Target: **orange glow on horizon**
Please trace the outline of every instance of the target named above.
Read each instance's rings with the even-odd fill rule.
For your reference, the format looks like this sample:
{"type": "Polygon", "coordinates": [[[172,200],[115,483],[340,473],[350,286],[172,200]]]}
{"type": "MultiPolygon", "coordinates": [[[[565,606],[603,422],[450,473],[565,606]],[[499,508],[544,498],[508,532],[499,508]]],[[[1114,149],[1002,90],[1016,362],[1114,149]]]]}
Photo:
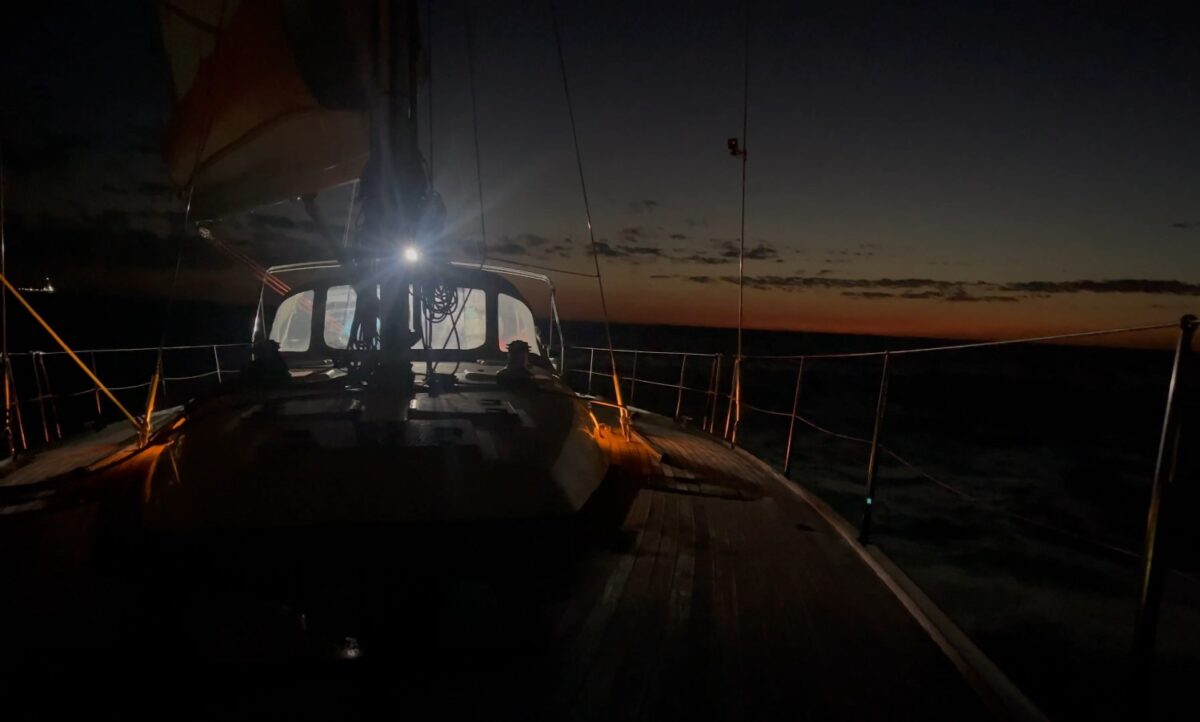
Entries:
{"type": "MultiPolygon", "coordinates": [[[[1142,294],[1067,294],[1044,298],[1025,298],[1012,302],[948,302],[942,299],[863,299],[847,297],[831,290],[765,291],[746,289],[746,328],[758,330],[922,338],[971,341],[1030,338],[1107,329],[1165,325],[1169,328],[1071,340],[1067,343],[1101,346],[1144,348],[1170,348],[1176,343],[1178,321],[1195,299],[1181,298],[1168,305],[1161,298],[1142,294]]],[[[657,284],[649,280],[625,277],[607,284],[612,323],[719,328],[736,328],[736,287],[731,284],[657,284]]],[[[602,321],[593,281],[560,286],[560,308],[565,320],[602,321]]]]}

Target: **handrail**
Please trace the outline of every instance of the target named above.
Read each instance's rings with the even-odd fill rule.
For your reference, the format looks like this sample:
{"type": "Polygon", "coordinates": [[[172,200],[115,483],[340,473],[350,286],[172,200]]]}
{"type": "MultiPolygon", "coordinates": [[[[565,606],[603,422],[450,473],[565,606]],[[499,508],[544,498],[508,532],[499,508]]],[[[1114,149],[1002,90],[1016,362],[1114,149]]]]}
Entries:
{"type": "Polygon", "coordinates": [[[1179,323],[1171,323],[1106,329],[1033,337],[987,341],[906,349],[893,349],[869,352],[804,354],[786,355],[744,355],[745,359],[772,360],[832,359],[881,357],[887,354],[894,356],[899,355],[1005,346],[1110,335],[1156,330],[1178,329],[1179,323]]]}
{"type": "MultiPolygon", "coordinates": [[[[250,343],[222,343],[220,344],[177,345],[161,347],[164,350],[183,350],[233,348],[237,347],[250,348],[250,343]]],[[[158,351],[160,347],[130,347],[128,348],[103,348],[79,349],[76,353],[112,353],[158,351]]],[[[9,356],[19,356],[42,355],[46,356],[67,355],[65,351],[48,351],[32,350],[23,352],[11,352],[9,356]]]]}
{"type": "MultiPolygon", "coordinates": [[[[95,394],[95,389],[89,388],[77,391],[57,393],[48,393],[19,400],[22,404],[35,402],[50,401],[56,399],[80,397],[95,394]]],[[[193,380],[226,374],[239,374],[239,369],[221,367],[221,369],[192,375],[178,376],[164,376],[159,381],[176,382],[193,380]]],[[[148,388],[152,382],[146,381],[141,383],[117,386],[107,386],[111,391],[123,391],[148,388]]]]}
{"type": "MultiPolygon", "coordinates": [[[[714,358],[722,354],[712,353],[666,351],[635,349],[623,349],[615,348],[611,351],[618,353],[672,356],[686,356],[710,358],[714,358]]],[[[588,351],[602,351],[607,353],[610,350],[606,347],[580,346],[572,346],[570,349],[588,351]]]]}
{"type": "MultiPolygon", "coordinates": [[[[649,385],[683,390],[706,394],[710,393],[710,389],[702,389],[676,383],[662,382],[645,379],[637,379],[637,384],[645,384],[649,385]]],[[[585,369],[569,369],[568,373],[576,373],[597,376],[607,377],[607,374],[592,371],[592,373],[585,369]]]]}
{"type": "MultiPolygon", "coordinates": [[[[19,397],[15,394],[10,397],[10,408],[18,410],[23,406],[34,403],[40,411],[38,417],[44,422],[39,437],[48,443],[62,438],[59,401],[91,396],[95,397],[94,417],[101,418],[104,413],[100,400],[101,393],[108,395],[115,393],[145,389],[154,384],[153,380],[117,385],[107,384],[102,387],[98,384],[94,365],[97,355],[119,353],[158,353],[158,347],[133,347],[129,348],[96,348],[79,350],[75,355],[85,354],[92,359],[93,366],[82,368],[92,383],[78,390],[67,390],[50,385],[50,373],[45,361],[46,357],[71,356],[64,351],[46,351],[34,350],[9,354],[10,358],[23,357],[31,359],[35,387],[30,395],[19,397]]],[[[167,383],[194,381],[215,376],[219,385],[231,374],[237,375],[241,369],[222,367],[221,350],[250,348],[248,343],[220,343],[165,346],[165,351],[189,351],[202,350],[211,354],[206,363],[212,369],[197,373],[159,374],[158,381],[162,383],[164,394],[167,383]]],[[[18,454],[28,451],[32,447],[23,439],[13,450],[18,454]]],[[[13,428],[13,438],[25,439],[23,428],[13,428]]],[[[17,373],[12,363],[6,372],[13,375],[15,390],[17,373]]],[[[196,359],[191,359],[188,363],[192,370],[196,370],[196,359]]]]}

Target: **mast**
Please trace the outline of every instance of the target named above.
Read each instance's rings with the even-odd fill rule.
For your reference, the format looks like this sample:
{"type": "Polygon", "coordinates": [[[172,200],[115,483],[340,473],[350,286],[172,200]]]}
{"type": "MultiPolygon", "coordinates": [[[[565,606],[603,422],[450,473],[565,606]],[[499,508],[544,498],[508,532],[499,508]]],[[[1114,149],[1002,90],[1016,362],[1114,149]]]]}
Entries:
{"type": "Polygon", "coordinates": [[[393,267],[400,263],[400,272],[366,273],[367,281],[358,288],[355,325],[360,347],[377,347],[382,351],[377,377],[387,385],[411,386],[411,349],[417,336],[415,299],[420,295],[408,291],[415,284],[413,264],[401,263],[401,255],[405,248],[419,246],[418,233],[429,202],[430,190],[418,144],[418,119],[417,96],[421,65],[418,9],[416,0],[381,0],[377,5],[378,19],[369,108],[370,153],[361,179],[361,223],[351,237],[351,253],[357,265],[393,267]],[[379,304],[374,303],[375,277],[379,278],[379,304]]]}
{"type": "Polygon", "coordinates": [[[363,221],[352,244],[361,248],[373,246],[378,251],[397,251],[402,245],[417,243],[417,232],[430,195],[423,159],[418,147],[417,92],[420,79],[421,49],[417,0],[381,0],[378,5],[378,29],[369,112],[370,148],[361,181],[363,221]]]}

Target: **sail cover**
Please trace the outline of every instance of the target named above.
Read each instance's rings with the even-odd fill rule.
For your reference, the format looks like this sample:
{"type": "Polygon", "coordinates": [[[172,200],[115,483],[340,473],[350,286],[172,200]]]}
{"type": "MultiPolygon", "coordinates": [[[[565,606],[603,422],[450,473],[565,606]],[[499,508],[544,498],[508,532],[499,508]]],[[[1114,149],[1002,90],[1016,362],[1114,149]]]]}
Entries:
{"type": "Polygon", "coordinates": [[[362,0],[335,3],[307,0],[165,0],[158,5],[174,86],[175,101],[163,148],[173,184],[183,193],[190,193],[193,220],[204,220],[316,192],[360,178],[370,147],[368,110],[373,95],[383,91],[411,97],[416,81],[411,77],[389,77],[378,72],[377,56],[398,51],[393,45],[410,37],[401,26],[411,19],[395,9],[396,3],[362,0]]]}

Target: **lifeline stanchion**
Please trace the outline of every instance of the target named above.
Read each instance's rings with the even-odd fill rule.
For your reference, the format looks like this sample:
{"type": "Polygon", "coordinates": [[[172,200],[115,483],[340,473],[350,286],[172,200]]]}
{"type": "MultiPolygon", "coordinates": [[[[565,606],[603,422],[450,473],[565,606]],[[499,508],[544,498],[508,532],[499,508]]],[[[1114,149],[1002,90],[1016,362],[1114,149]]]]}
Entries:
{"type": "Polygon", "coordinates": [[[717,354],[715,361],[713,376],[712,407],[711,409],[709,433],[715,435],[718,414],[720,391],[720,377],[723,354],[717,354]]]}
{"type": "Polygon", "coordinates": [[[785,454],[782,470],[782,474],[786,477],[789,473],[794,439],[794,434],[801,390],[804,367],[804,359],[802,358],[797,372],[793,402],[790,418],[785,454]]]}
{"type": "Polygon", "coordinates": [[[1151,669],[1163,592],[1164,567],[1159,548],[1160,530],[1170,525],[1168,502],[1174,485],[1181,437],[1181,397],[1187,374],[1193,338],[1198,324],[1197,316],[1187,315],[1180,319],[1180,330],[1173,363],[1154,473],[1150,504],[1148,509],[1142,575],[1142,583],[1134,635],[1134,678],[1133,704],[1141,709],[1148,699],[1151,669]]]}
{"type": "Polygon", "coordinates": [[[594,371],[595,348],[590,349],[589,356],[588,376],[587,385],[587,393],[589,396],[593,395],[593,387],[592,383],[594,371]]]}
{"type": "Polygon", "coordinates": [[[52,387],[49,374],[45,362],[45,354],[39,354],[35,357],[40,369],[41,376],[45,387],[45,393],[50,402],[50,408],[53,418],[53,424],[56,439],[60,441],[63,437],[61,418],[57,398],[52,387]]]}
{"type": "Polygon", "coordinates": [[[685,376],[688,355],[684,354],[682,357],[680,372],[678,383],[678,388],[674,418],[680,419],[683,396],[685,376]]]}
{"type": "Polygon", "coordinates": [[[212,349],[216,375],[218,384],[223,383],[222,370],[219,356],[217,346],[213,344],[212,349]]]}
{"type": "Polygon", "coordinates": [[[47,412],[45,406],[45,393],[37,361],[37,356],[38,352],[32,352],[30,356],[30,360],[35,382],[35,387],[39,409],[39,413],[43,432],[43,439],[45,444],[50,444],[50,433],[49,433],[47,412]]]}
{"type": "Polygon", "coordinates": [[[877,400],[868,466],[864,502],[864,508],[859,540],[864,545],[869,543],[878,464],[879,438],[886,405],[890,353],[885,352],[883,359],[883,367],[877,400]]]}
{"type": "Polygon", "coordinates": [[[633,402],[636,389],[637,375],[637,371],[639,356],[639,351],[634,351],[632,371],[630,378],[630,384],[629,401],[633,402]]]}

